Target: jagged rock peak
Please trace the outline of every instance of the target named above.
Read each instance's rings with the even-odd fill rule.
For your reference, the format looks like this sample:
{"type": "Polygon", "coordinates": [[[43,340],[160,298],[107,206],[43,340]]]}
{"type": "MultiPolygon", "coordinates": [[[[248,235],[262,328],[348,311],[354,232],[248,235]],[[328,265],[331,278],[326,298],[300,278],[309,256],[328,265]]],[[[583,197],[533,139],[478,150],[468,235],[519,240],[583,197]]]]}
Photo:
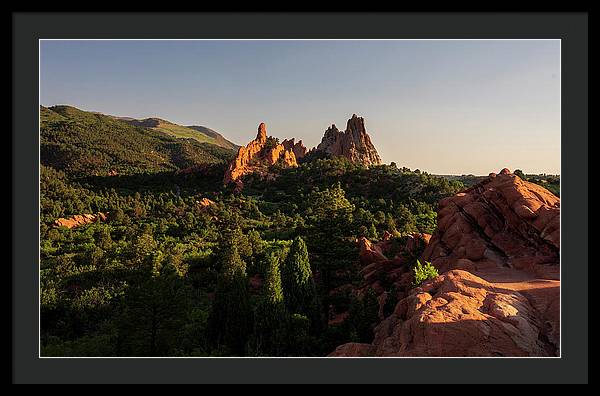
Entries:
{"type": "Polygon", "coordinates": [[[362,164],[368,166],[381,164],[381,160],[366,130],[363,118],[353,114],[351,118],[348,120],[346,130],[341,133],[334,123],[326,130],[321,142],[316,149],[322,151],[334,156],[342,156],[353,162],[362,164]]]}
{"type": "Polygon", "coordinates": [[[245,146],[240,147],[236,156],[229,165],[225,173],[223,183],[228,184],[234,182],[239,190],[243,187],[241,179],[244,175],[251,173],[259,173],[265,175],[269,174],[269,167],[279,162],[282,166],[293,167],[297,166],[297,159],[306,154],[306,149],[301,142],[294,144],[294,139],[286,140],[282,143],[271,147],[267,147],[267,133],[265,123],[259,123],[257,137],[245,146]]]}
{"type": "Polygon", "coordinates": [[[363,117],[359,117],[355,114],[353,114],[351,118],[347,121],[347,125],[346,129],[347,131],[351,131],[354,133],[366,133],[366,130],[364,124],[364,119],[363,117]]]}
{"type": "Polygon", "coordinates": [[[261,122],[258,127],[258,132],[256,140],[257,141],[261,143],[262,143],[266,142],[267,138],[266,124],[263,122],[261,122]]]}

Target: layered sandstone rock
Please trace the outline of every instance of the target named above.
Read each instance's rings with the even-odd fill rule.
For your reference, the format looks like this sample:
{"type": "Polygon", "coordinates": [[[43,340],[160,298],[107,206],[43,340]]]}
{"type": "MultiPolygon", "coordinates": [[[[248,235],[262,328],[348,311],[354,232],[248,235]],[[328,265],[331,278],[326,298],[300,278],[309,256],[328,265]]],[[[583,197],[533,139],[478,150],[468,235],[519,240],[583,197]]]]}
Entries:
{"type": "Polygon", "coordinates": [[[107,217],[107,213],[98,212],[97,214],[88,214],[76,215],[69,218],[60,218],[54,221],[54,227],[61,227],[72,228],[92,223],[98,221],[106,221],[107,217]]]}
{"type": "Polygon", "coordinates": [[[279,162],[283,166],[293,167],[297,166],[297,162],[296,151],[304,156],[306,148],[302,151],[303,146],[301,141],[294,145],[294,140],[285,140],[284,143],[271,146],[267,144],[268,140],[267,136],[266,125],[262,122],[258,128],[258,136],[244,147],[240,147],[235,158],[230,164],[224,176],[224,184],[228,184],[232,182],[237,183],[238,189],[242,187],[241,177],[249,173],[260,172],[265,173],[265,169],[279,162]]]}
{"type": "MultiPolygon", "coordinates": [[[[343,344],[328,356],[428,356],[432,357],[457,356],[556,356],[558,352],[558,336],[555,329],[545,321],[527,297],[520,292],[491,283],[466,271],[452,270],[412,290],[411,294],[398,303],[393,313],[375,328],[375,338],[372,344],[343,344]]],[[[543,288],[551,290],[553,296],[548,301],[558,299],[559,290],[558,281],[547,281],[543,288]]]]}
{"type": "MultiPolygon", "coordinates": [[[[422,254],[421,260],[431,261],[438,269],[441,275],[408,292],[396,305],[394,312],[376,326],[373,344],[345,344],[338,347],[330,356],[558,356],[560,352],[560,284],[559,275],[560,223],[560,199],[542,187],[525,181],[505,169],[498,174],[492,174],[480,183],[454,196],[441,201],[438,216],[438,226],[422,254]]],[[[375,262],[369,265],[392,274],[396,269],[381,267],[385,260],[377,260],[379,252],[384,252],[384,247],[379,244],[375,247],[363,242],[362,257],[375,262]]]]}
{"type": "Polygon", "coordinates": [[[455,268],[477,271],[487,268],[503,267],[527,270],[540,275],[558,277],[558,271],[560,240],[560,199],[541,186],[525,181],[505,169],[496,175],[492,174],[482,182],[463,192],[440,201],[439,205],[437,229],[423,255],[423,259],[431,262],[442,272],[455,268]]]}
{"type": "Polygon", "coordinates": [[[337,127],[333,125],[326,130],[321,142],[315,150],[321,151],[333,156],[341,156],[346,158],[355,163],[359,163],[368,166],[381,164],[381,160],[365,128],[364,119],[353,114],[353,116],[348,120],[346,130],[343,132],[339,131],[337,127]]]}

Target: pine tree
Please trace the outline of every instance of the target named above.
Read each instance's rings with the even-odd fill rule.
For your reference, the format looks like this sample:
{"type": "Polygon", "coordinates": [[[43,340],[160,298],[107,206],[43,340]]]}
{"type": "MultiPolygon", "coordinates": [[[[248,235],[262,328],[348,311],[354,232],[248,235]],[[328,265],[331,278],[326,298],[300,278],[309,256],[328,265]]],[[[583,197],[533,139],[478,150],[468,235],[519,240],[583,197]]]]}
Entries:
{"type": "Polygon", "coordinates": [[[251,324],[249,294],[245,263],[240,257],[236,245],[231,243],[226,246],[222,255],[222,267],[217,279],[215,295],[209,319],[209,336],[212,343],[218,347],[225,346],[233,353],[243,355],[251,324]]]}
{"type": "Polygon", "coordinates": [[[372,239],[378,239],[378,234],[375,226],[374,223],[371,223],[368,233],[369,238],[372,239]]]}
{"type": "Polygon", "coordinates": [[[172,265],[168,263],[158,270],[146,267],[135,283],[128,291],[124,303],[121,320],[119,322],[120,354],[136,356],[167,356],[173,353],[179,344],[180,330],[183,325],[189,299],[189,291],[183,281],[176,273],[172,265]]]}
{"type": "Polygon", "coordinates": [[[371,288],[369,288],[365,295],[361,298],[353,301],[350,308],[348,322],[351,326],[353,335],[352,337],[354,342],[369,343],[373,341],[373,329],[378,322],[379,318],[378,316],[379,304],[375,291],[371,288]]]}
{"type": "Polygon", "coordinates": [[[267,266],[265,279],[260,300],[255,310],[254,322],[253,345],[254,353],[260,355],[277,356],[281,356],[284,349],[286,337],[286,326],[287,318],[281,282],[280,265],[280,257],[272,253],[267,256],[267,266]]]}
{"type": "Polygon", "coordinates": [[[300,313],[305,315],[311,319],[313,326],[319,327],[320,318],[318,302],[315,285],[311,268],[306,244],[301,237],[296,237],[293,242],[286,258],[282,272],[282,281],[286,307],[290,313],[300,313]]]}

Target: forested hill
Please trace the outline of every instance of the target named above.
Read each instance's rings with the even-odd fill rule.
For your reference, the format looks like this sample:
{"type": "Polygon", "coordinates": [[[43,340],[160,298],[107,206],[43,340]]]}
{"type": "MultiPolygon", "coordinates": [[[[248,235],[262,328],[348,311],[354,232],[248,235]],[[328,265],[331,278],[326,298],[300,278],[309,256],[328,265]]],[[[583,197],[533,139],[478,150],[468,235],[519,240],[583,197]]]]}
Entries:
{"type": "Polygon", "coordinates": [[[109,116],[80,110],[70,106],[40,107],[41,163],[62,171],[71,176],[92,175],[130,174],[178,170],[209,163],[224,163],[230,160],[235,154],[234,150],[221,147],[215,144],[203,143],[193,139],[181,139],[153,129],[132,125],[125,121],[109,116]]]}
{"type": "Polygon", "coordinates": [[[152,129],[153,130],[164,133],[170,136],[178,138],[187,138],[196,140],[202,143],[209,143],[228,149],[238,149],[237,145],[226,139],[219,133],[209,128],[201,126],[186,126],[180,125],[158,118],[148,118],[139,120],[130,118],[124,118],[114,117],[127,122],[133,125],[152,129]]]}

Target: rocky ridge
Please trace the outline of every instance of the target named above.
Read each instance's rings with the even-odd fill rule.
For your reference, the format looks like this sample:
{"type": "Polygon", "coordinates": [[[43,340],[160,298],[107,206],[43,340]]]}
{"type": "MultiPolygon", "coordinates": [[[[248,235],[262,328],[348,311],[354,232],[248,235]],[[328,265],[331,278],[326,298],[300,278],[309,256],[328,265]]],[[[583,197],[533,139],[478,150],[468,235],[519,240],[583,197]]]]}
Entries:
{"type": "Polygon", "coordinates": [[[482,270],[488,268],[513,268],[528,271],[541,276],[558,279],[558,271],[560,240],[560,199],[543,187],[523,180],[505,169],[498,174],[491,173],[488,178],[465,191],[440,201],[438,213],[438,227],[423,255],[423,259],[432,262],[441,272],[451,269],[482,270]]]}
{"type": "MultiPolygon", "coordinates": [[[[439,271],[441,275],[415,288],[407,288],[392,312],[375,327],[372,344],[348,343],[340,346],[328,356],[558,356],[560,352],[560,282],[559,278],[560,220],[560,199],[542,187],[524,181],[504,168],[499,174],[493,174],[475,186],[440,202],[437,229],[428,241],[420,259],[430,261],[439,271]]],[[[392,277],[399,267],[391,265],[383,253],[385,245],[363,242],[360,259],[364,272],[371,273],[375,268],[392,277]]],[[[398,286],[407,286],[407,280],[401,277],[398,286]]],[[[371,287],[377,291],[377,284],[366,282],[371,287]]]]}
{"type": "MultiPolygon", "coordinates": [[[[294,167],[298,165],[298,161],[305,157],[309,152],[300,139],[297,143],[294,138],[284,140],[281,144],[272,145],[267,143],[267,135],[265,123],[260,123],[257,137],[246,145],[239,148],[236,157],[230,163],[223,180],[224,184],[235,183],[238,190],[242,188],[243,184],[241,180],[244,175],[252,173],[269,174],[268,167],[278,163],[286,167],[294,167]]],[[[381,164],[381,160],[365,129],[364,118],[354,115],[348,121],[346,131],[340,132],[334,125],[326,130],[321,142],[316,148],[312,148],[310,152],[319,151],[331,156],[343,156],[352,162],[368,166],[381,164]]]]}

